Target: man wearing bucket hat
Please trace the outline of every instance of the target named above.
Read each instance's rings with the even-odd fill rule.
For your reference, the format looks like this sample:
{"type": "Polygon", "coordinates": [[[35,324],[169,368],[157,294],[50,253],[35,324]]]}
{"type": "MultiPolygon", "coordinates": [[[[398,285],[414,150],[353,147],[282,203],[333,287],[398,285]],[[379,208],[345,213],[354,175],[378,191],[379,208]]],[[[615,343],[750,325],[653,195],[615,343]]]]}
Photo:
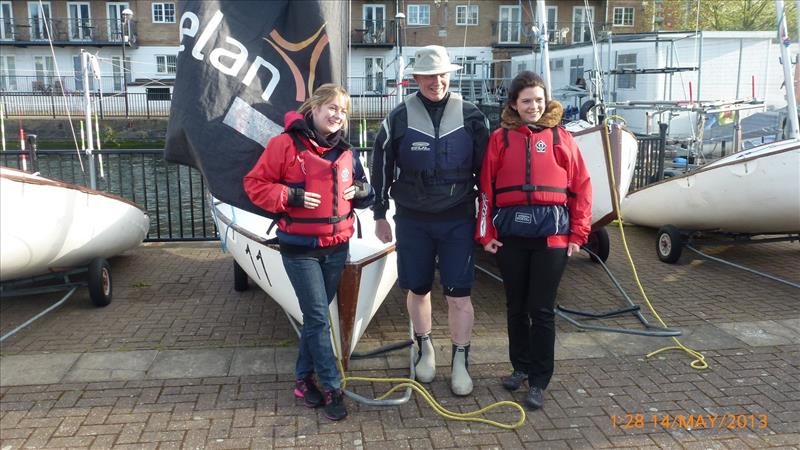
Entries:
{"type": "Polygon", "coordinates": [[[448,304],[448,320],[453,352],[452,360],[451,389],[455,395],[469,395],[474,386],[468,372],[468,359],[474,315],[470,294],[474,276],[474,246],[472,240],[474,229],[476,182],[489,134],[487,119],[476,106],[463,100],[459,94],[449,92],[450,73],[462,67],[451,63],[445,47],[431,45],[421,48],[416,53],[412,73],[420,91],[408,96],[384,120],[375,141],[371,173],[371,182],[377,194],[374,210],[377,237],[384,242],[392,242],[392,227],[386,219],[390,194],[396,205],[395,217],[400,287],[408,290],[407,305],[418,344],[418,356],[415,368],[417,380],[430,383],[435,377],[435,356],[431,336],[431,293],[437,261],[444,294],[448,304]]]}

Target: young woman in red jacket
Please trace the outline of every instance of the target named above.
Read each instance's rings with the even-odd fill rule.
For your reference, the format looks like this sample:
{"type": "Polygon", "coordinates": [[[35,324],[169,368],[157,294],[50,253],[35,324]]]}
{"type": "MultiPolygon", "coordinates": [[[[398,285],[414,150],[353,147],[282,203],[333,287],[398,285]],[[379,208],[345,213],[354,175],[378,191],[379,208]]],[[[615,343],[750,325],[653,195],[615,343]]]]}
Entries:
{"type": "Polygon", "coordinates": [[[505,388],[514,392],[527,378],[529,387],[525,402],[530,409],[539,409],[543,402],[543,392],[547,387],[554,371],[555,326],[553,309],[558,286],[569,256],[577,252],[586,241],[591,227],[591,187],[589,175],[579,150],[570,133],[559,126],[563,111],[559,102],[547,100],[545,83],[537,74],[526,70],[513,78],[501,119],[501,128],[492,133],[483,162],[480,179],[480,205],[475,237],[487,252],[495,254],[505,285],[510,358],[513,368],[512,374],[501,381],[505,388]]]}
{"type": "Polygon", "coordinates": [[[324,84],[294,112],[285,115],[285,132],[272,138],[256,164],[244,179],[245,190],[253,203],[271,213],[279,214],[277,235],[284,266],[297,296],[304,317],[295,372],[295,396],[303,398],[306,407],[324,406],[325,416],[332,420],[340,420],[347,416],[334,353],[331,344],[329,322],[329,304],[336,293],[348,253],[348,242],[353,233],[353,208],[366,208],[374,202],[374,195],[357,156],[346,141],[343,134],[350,105],[349,95],[342,87],[332,84],[324,84]],[[322,387],[321,391],[314,379],[315,372],[322,387]]]}

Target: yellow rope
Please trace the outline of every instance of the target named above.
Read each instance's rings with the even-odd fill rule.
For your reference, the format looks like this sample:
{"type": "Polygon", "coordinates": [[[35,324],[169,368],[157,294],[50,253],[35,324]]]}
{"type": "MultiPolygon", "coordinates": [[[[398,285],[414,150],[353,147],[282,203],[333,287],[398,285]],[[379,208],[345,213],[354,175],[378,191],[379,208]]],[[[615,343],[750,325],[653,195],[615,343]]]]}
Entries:
{"type": "MultiPolygon", "coordinates": [[[[654,316],[663,327],[668,328],[667,324],[662,319],[650,301],[639,278],[637,271],[627,244],[617,189],[613,188],[616,184],[614,175],[613,164],[611,164],[612,169],[609,172],[611,182],[613,203],[618,215],[617,223],[619,227],[623,245],[636,283],[641,294],[649,309],[654,316]]],[[[709,367],[703,354],[682,344],[678,338],[673,336],[672,339],[676,345],[665,347],[649,353],[645,356],[648,358],[665,351],[672,350],[682,350],[695,358],[690,364],[691,367],[699,370],[705,369],[709,367]]],[[[609,125],[609,120],[616,120],[624,122],[624,118],[617,116],[610,116],[605,119],[603,124],[604,128],[605,146],[609,162],[613,163],[613,156],[611,152],[611,147],[609,125]]]]}
{"type": "Polygon", "coordinates": [[[503,401],[497,402],[475,411],[463,413],[451,411],[445,408],[428,392],[424,386],[415,380],[401,377],[380,378],[376,377],[352,377],[346,376],[341,360],[339,346],[339,341],[335,334],[331,316],[329,316],[330,328],[334,343],[334,347],[343,390],[347,385],[347,381],[357,381],[387,383],[399,383],[374,400],[384,400],[396,391],[405,388],[410,388],[422,396],[435,412],[446,419],[460,421],[475,422],[489,425],[508,430],[517,429],[525,423],[526,417],[525,411],[518,403],[510,401],[503,401]],[[480,415],[500,406],[510,406],[517,409],[520,414],[519,420],[512,424],[508,424],[475,416],[480,415]]]}

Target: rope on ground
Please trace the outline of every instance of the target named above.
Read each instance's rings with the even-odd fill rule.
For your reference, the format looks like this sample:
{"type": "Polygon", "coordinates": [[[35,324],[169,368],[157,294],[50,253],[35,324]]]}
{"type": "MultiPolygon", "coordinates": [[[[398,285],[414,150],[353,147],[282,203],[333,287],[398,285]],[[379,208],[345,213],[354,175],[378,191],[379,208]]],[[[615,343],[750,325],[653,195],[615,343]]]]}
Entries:
{"type": "Polygon", "coordinates": [[[443,407],[423,385],[413,379],[400,377],[389,377],[385,378],[375,377],[360,377],[346,376],[340,355],[339,340],[335,333],[331,317],[329,315],[329,323],[334,343],[334,347],[343,390],[346,386],[348,381],[361,381],[373,383],[399,383],[374,400],[384,400],[397,391],[404,388],[410,388],[421,396],[432,408],[438,414],[447,420],[463,421],[481,423],[508,430],[517,429],[525,423],[526,417],[525,411],[518,403],[510,401],[503,401],[497,402],[475,411],[463,413],[451,411],[443,407]],[[517,409],[520,414],[519,420],[513,424],[509,424],[480,417],[476,417],[501,406],[509,406],[517,409]]]}
{"type": "MultiPolygon", "coordinates": [[[[668,326],[658,313],[648,297],[640,280],[626,240],[623,219],[621,212],[620,203],[617,190],[612,188],[612,198],[614,203],[614,207],[618,214],[618,224],[622,241],[631,269],[633,276],[642,297],[653,315],[663,327],[668,328],[668,326]]],[[[646,357],[649,358],[665,351],[674,350],[681,350],[687,353],[694,358],[690,364],[692,368],[700,370],[709,368],[707,363],[703,354],[682,344],[678,338],[673,336],[672,339],[676,345],[664,347],[647,354],[646,357]]],[[[620,116],[610,116],[605,119],[603,123],[606,152],[608,160],[613,163],[613,156],[611,151],[611,147],[609,127],[609,121],[620,121],[624,123],[624,119],[620,116]]],[[[612,163],[609,173],[611,182],[611,186],[616,186],[616,182],[612,163]]]]}

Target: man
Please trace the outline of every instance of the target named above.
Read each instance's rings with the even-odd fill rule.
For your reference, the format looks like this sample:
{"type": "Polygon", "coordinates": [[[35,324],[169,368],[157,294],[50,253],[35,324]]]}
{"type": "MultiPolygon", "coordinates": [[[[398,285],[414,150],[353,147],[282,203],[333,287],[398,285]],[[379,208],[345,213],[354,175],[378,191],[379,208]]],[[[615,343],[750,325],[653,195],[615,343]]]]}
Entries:
{"type": "Polygon", "coordinates": [[[451,63],[445,48],[438,46],[427,46],[416,51],[413,76],[419,87],[419,92],[408,96],[384,120],[375,142],[371,172],[371,181],[378,197],[373,208],[376,221],[376,236],[383,242],[392,242],[392,227],[386,219],[390,193],[395,202],[399,282],[401,288],[408,290],[407,306],[413,325],[418,347],[416,378],[422,382],[431,382],[435,376],[435,356],[431,338],[431,292],[437,260],[444,293],[448,303],[448,319],[453,351],[451,389],[455,395],[469,395],[474,386],[468,372],[468,358],[474,315],[470,294],[474,273],[473,237],[475,212],[476,182],[488,139],[488,123],[484,115],[473,104],[463,101],[460,95],[448,92],[451,73],[462,67],[451,63]]]}

